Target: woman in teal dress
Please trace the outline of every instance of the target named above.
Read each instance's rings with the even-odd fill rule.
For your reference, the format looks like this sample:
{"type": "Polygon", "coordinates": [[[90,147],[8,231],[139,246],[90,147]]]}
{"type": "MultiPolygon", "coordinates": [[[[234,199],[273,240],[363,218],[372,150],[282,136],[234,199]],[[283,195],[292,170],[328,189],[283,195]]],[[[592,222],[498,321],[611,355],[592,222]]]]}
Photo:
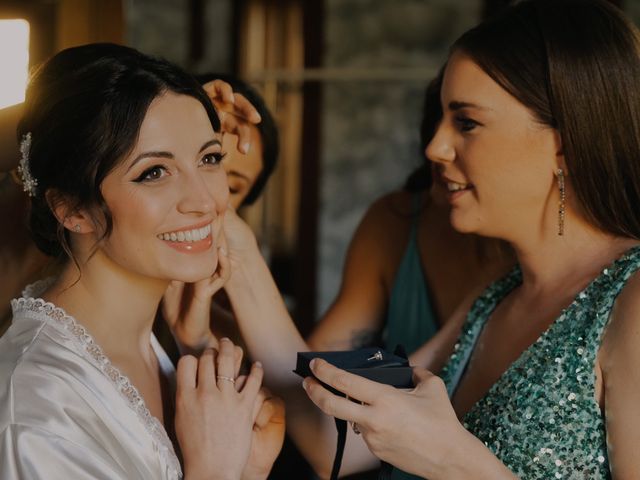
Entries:
{"type": "Polygon", "coordinates": [[[456,322],[462,327],[440,379],[423,369],[415,369],[417,388],[407,393],[354,376],[316,359],[313,366],[314,376],[360,402],[335,396],[310,377],[303,384],[308,395],[324,412],[356,423],[369,449],[378,457],[407,472],[429,479],[471,478],[512,479],[628,479],[640,476],[640,414],[640,336],[640,154],[640,34],[622,14],[607,2],[596,0],[532,0],[522,2],[464,34],[453,46],[444,75],[441,94],[443,118],[426,152],[448,185],[452,225],[459,231],[504,239],[514,247],[520,265],[506,277],[490,286],[456,322]]]}

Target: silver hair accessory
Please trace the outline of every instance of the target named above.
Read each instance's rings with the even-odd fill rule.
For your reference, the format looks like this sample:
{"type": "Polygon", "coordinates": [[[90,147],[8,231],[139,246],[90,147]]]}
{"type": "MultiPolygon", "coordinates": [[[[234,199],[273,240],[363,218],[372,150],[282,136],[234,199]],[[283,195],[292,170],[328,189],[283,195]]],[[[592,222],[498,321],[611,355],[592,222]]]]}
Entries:
{"type": "Polygon", "coordinates": [[[20,144],[21,159],[17,170],[22,182],[24,191],[27,192],[30,197],[34,197],[36,194],[36,188],[38,185],[38,181],[31,174],[29,166],[29,158],[31,146],[32,136],[31,132],[28,132],[22,136],[20,144]]]}

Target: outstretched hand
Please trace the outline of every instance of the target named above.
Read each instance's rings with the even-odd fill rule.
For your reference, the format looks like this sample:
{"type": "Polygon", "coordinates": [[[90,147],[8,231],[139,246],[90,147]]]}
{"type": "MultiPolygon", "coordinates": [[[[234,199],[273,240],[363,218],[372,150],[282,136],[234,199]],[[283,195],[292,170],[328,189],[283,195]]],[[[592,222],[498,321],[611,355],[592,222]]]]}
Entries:
{"type": "Polygon", "coordinates": [[[342,419],[355,422],[370,450],[379,458],[407,472],[431,478],[439,478],[442,459],[452,459],[457,453],[458,441],[470,435],[461,425],[448,398],[445,386],[441,379],[424,369],[414,368],[415,389],[408,391],[401,390],[366,379],[335,367],[322,359],[314,359],[311,364],[314,375],[323,382],[346,394],[350,399],[335,395],[325,388],[313,377],[306,378],[303,385],[310,399],[326,414],[342,419]]]}
{"type": "Polygon", "coordinates": [[[225,222],[223,228],[231,274],[239,268],[243,261],[251,255],[259,252],[258,246],[255,235],[247,223],[238,216],[231,206],[228,206],[225,216],[225,222]]]}
{"type": "Polygon", "coordinates": [[[220,117],[222,132],[237,135],[237,150],[244,154],[248,153],[250,148],[251,136],[250,125],[259,123],[261,119],[260,115],[250,102],[241,94],[235,93],[230,85],[222,80],[214,80],[203,85],[203,87],[212,101],[220,117]]]}

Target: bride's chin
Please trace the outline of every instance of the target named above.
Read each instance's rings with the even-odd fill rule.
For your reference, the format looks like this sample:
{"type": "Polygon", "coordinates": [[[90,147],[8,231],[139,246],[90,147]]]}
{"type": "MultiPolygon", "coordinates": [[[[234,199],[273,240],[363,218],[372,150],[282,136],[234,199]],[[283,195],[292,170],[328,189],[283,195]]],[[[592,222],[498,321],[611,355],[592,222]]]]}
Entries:
{"type": "Polygon", "coordinates": [[[199,281],[211,278],[215,274],[217,266],[217,261],[215,262],[211,262],[211,267],[204,269],[200,264],[198,268],[188,269],[177,269],[170,273],[171,279],[172,280],[188,283],[195,283],[199,281]]]}

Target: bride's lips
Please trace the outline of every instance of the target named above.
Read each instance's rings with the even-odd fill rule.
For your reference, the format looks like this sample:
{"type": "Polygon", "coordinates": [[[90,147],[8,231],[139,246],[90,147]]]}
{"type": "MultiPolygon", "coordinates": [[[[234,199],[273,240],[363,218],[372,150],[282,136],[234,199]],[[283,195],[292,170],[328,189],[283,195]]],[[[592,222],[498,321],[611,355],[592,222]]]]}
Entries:
{"type": "Polygon", "coordinates": [[[212,233],[212,221],[207,221],[187,227],[167,232],[157,235],[158,239],[162,241],[172,248],[183,253],[200,253],[209,250],[213,244],[212,233]]]}

